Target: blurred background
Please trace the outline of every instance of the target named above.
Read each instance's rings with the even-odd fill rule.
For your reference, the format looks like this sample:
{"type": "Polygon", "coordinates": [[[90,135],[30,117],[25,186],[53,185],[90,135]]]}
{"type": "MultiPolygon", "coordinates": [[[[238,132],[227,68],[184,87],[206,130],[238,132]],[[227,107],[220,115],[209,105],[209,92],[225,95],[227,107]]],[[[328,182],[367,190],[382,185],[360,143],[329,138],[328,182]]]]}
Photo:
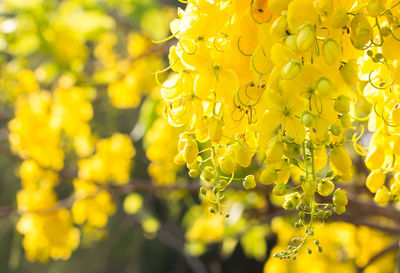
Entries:
{"type": "MultiPolygon", "coordinates": [[[[392,220],[398,221],[397,211],[388,210],[384,218],[376,216],[383,211],[376,205],[370,204],[363,213],[372,215],[372,223],[364,220],[356,203],[347,214],[318,230],[324,253],[298,256],[298,261],[281,261],[271,258],[271,254],[286,248],[291,238],[300,234],[293,227],[296,217],[279,208],[279,201],[267,198],[272,188],[266,187],[247,192],[238,184],[226,193],[231,212],[230,219],[225,221],[208,213],[208,204],[201,204],[198,180],[190,179],[185,168],[173,164],[181,129],[170,126],[162,116],[163,105],[158,84],[167,78],[169,47],[175,42],[153,43],[170,35],[169,24],[177,15],[178,7],[184,8],[185,4],[171,0],[1,0],[0,8],[0,272],[48,273],[79,272],[138,272],[142,273],[171,272],[217,273],[228,272],[392,272],[396,270],[398,229],[394,228],[392,220]],[[66,213],[66,218],[42,219],[21,218],[22,211],[48,200],[41,195],[28,195],[38,185],[51,190],[50,196],[56,196],[55,206],[66,213]],[[68,237],[57,228],[61,220],[72,233],[79,227],[80,239],[67,249],[68,254],[48,253],[46,246],[68,237]],[[37,234],[33,241],[45,245],[40,249],[25,240],[31,233],[37,234]],[[104,181],[102,185],[86,185],[84,180],[104,181]],[[80,200],[82,192],[88,196],[80,200]],[[116,184],[106,184],[109,179],[116,184]]],[[[358,163],[359,182],[366,178],[363,165],[358,163]]],[[[360,186],[356,184],[347,190],[358,193],[360,186]]],[[[245,175],[247,171],[241,170],[236,175],[245,175]]],[[[38,207],[52,210],[53,206],[38,207]]]]}

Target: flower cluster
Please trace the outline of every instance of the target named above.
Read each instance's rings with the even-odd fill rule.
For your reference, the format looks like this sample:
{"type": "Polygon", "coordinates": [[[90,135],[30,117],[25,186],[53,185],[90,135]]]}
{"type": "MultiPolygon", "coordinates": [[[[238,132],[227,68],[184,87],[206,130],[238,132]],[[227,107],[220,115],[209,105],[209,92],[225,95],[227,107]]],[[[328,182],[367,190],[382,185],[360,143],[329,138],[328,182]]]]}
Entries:
{"type": "Polygon", "coordinates": [[[372,171],[365,184],[375,195],[375,202],[386,203],[392,198],[396,198],[400,188],[397,175],[393,180],[390,191],[385,185],[385,174],[396,171],[399,138],[396,130],[400,119],[399,99],[397,95],[398,54],[397,50],[400,46],[396,33],[399,27],[398,6],[382,0],[357,1],[309,0],[278,1],[256,0],[247,1],[225,0],[214,1],[202,0],[189,0],[185,9],[178,9],[178,18],[171,22],[172,37],[179,41],[170,48],[169,56],[171,75],[161,86],[161,95],[167,104],[163,114],[172,126],[185,128],[178,143],[178,153],[174,160],[178,164],[187,164],[191,178],[199,175],[204,187],[200,192],[212,205],[209,211],[229,216],[228,209],[223,205],[224,191],[235,180],[243,181],[244,189],[256,188],[257,184],[274,185],[272,195],[285,197],[282,206],[286,210],[297,209],[299,216],[296,226],[303,227],[306,235],[275,256],[281,258],[295,258],[298,251],[310,239],[314,239],[314,222],[318,220],[323,222],[334,212],[340,214],[345,212],[348,199],[345,191],[338,184],[352,179],[352,160],[347,151],[347,142],[351,143],[357,153],[367,155],[366,164],[372,171]],[[368,130],[373,133],[369,150],[359,143],[365,140],[363,121],[368,119],[368,130]]]}

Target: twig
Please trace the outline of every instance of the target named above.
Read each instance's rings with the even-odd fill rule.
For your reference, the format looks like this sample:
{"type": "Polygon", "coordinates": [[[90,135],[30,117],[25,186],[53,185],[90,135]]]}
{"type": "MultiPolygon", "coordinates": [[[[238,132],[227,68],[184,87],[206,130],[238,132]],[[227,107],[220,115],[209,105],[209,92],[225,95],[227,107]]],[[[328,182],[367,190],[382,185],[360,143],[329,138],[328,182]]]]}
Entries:
{"type": "Polygon", "coordinates": [[[398,242],[396,242],[392,244],[383,249],[372,257],[368,262],[366,265],[357,268],[357,273],[361,273],[370,265],[376,260],[387,253],[397,249],[398,247],[398,242]]]}
{"type": "Polygon", "coordinates": [[[171,233],[167,232],[165,228],[162,228],[158,231],[157,236],[158,238],[167,245],[182,255],[185,259],[188,265],[192,270],[195,273],[208,273],[208,272],[205,266],[202,261],[198,258],[193,256],[188,255],[184,250],[184,245],[183,241],[178,238],[171,233]]]}

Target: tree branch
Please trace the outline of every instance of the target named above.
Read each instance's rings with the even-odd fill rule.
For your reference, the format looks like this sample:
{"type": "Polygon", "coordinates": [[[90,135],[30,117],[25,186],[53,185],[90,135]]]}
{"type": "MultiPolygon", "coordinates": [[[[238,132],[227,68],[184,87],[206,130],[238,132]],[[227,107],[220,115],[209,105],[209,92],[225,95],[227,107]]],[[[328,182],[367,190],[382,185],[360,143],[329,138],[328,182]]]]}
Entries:
{"type": "Polygon", "coordinates": [[[371,258],[366,265],[365,265],[361,267],[357,268],[357,273],[361,273],[370,265],[375,261],[387,253],[391,252],[392,251],[397,249],[399,245],[399,242],[396,241],[396,242],[390,245],[383,249],[372,257],[371,258]]]}

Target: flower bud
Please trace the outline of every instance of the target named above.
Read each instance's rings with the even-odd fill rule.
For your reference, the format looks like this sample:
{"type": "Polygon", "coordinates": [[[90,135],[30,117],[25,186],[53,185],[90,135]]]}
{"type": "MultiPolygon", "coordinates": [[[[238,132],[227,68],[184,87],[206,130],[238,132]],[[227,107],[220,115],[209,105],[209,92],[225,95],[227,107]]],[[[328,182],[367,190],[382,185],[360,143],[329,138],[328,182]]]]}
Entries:
{"type": "Polygon", "coordinates": [[[214,169],[210,166],[206,166],[203,170],[201,174],[201,179],[207,182],[209,182],[213,179],[215,174],[214,169]]]}
{"type": "Polygon", "coordinates": [[[334,108],[336,111],[342,114],[348,114],[350,110],[350,100],[348,97],[341,95],[335,100],[334,108]]]}
{"type": "Polygon", "coordinates": [[[293,51],[298,53],[299,49],[297,45],[297,35],[290,35],[288,36],[287,36],[284,42],[287,47],[293,51]]]}
{"type": "Polygon", "coordinates": [[[302,112],[301,117],[300,119],[303,124],[307,127],[311,127],[313,124],[315,120],[315,117],[313,113],[309,111],[306,110],[302,112]]]}
{"type": "Polygon", "coordinates": [[[289,210],[296,208],[299,205],[301,200],[300,199],[299,193],[295,192],[296,193],[289,194],[285,196],[286,201],[282,206],[284,209],[289,210]]]}
{"type": "Polygon", "coordinates": [[[373,30],[368,20],[362,13],[357,13],[353,18],[351,22],[350,30],[351,34],[351,40],[353,44],[356,48],[361,49],[372,39],[373,39],[373,30]]]}
{"type": "Polygon", "coordinates": [[[291,210],[295,208],[296,207],[293,201],[294,200],[288,199],[290,200],[286,200],[282,206],[285,210],[291,210]]]}
{"type": "Polygon", "coordinates": [[[309,179],[304,182],[303,181],[302,187],[304,194],[309,196],[315,193],[315,192],[317,188],[317,183],[316,181],[312,179],[309,179]]]}
{"type": "Polygon", "coordinates": [[[301,67],[301,63],[297,61],[293,60],[290,60],[282,69],[281,73],[282,77],[286,80],[290,80],[295,78],[300,73],[301,67]]]}
{"type": "Polygon", "coordinates": [[[207,192],[207,189],[203,187],[201,187],[200,190],[200,194],[204,196],[206,196],[207,192]]]}
{"type": "Polygon", "coordinates": [[[341,133],[341,126],[337,124],[333,124],[330,128],[331,133],[335,136],[339,136],[341,133]]]}
{"type": "Polygon", "coordinates": [[[379,170],[375,170],[371,172],[370,172],[367,178],[366,183],[367,188],[369,189],[371,193],[375,193],[384,185],[386,176],[384,173],[379,170]]]}
{"type": "Polygon", "coordinates": [[[272,34],[276,37],[279,38],[286,35],[286,31],[288,23],[287,22],[287,17],[283,15],[281,15],[274,21],[271,27],[272,34]]]}
{"type": "Polygon", "coordinates": [[[334,193],[333,199],[332,199],[335,206],[346,206],[348,203],[347,194],[345,190],[338,188],[334,193]]]}
{"type": "Polygon", "coordinates": [[[247,190],[252,189],[256,187],[256,183],[255,180],[254,175],[247,175],[244,180],[243,183],[243,187],[247,190]]]}
{"type": "Polygon", "coordinates": [[[342,28],[346,26],[348,19],[347,11],[345,8],[339,7],[341,8],[338,8],[333,16],[331,23],[331,26],[334,28],[342,28]]]}
{"type": "Polygon", "coordinates": [[[189,140],[191,141],[187,141],[185,146],[182,152],[184,157],[185,162],[190,163],[192,163],[196,161],[198,155],[199,149],[198,151],[198,146],[195,140],[189,140]]]}
{"type": "Polygon", "coordinates": [[[318,92],[321,96],[325,96],[329,95],[333,87],[333,85],[331,81],[327,78],[323,77],[321,77],[317,80],[316,87],[316,88],[318,92]]]}
{"type": "Polygon", "coordinates": [[[337,214],[343,214],[346,210],[345,206],[335,206],[335,207],[334,209],[337,214]]]}
{"type": "Polygon", "coordinates": [[[331,194],[334,191],[335,187],[334,183],[333,183],[330,181],[322,181],[318,184],[318,188],[317,190],[319,194],[319,195],[323,196],[327,196],[331,194]]]}
{"type": "Polygon", "coordinates": [[[379,204],[387,204],[390,200],[390,195],[389,191],[387,187],[384,186],[376,192],[374,199],[375,202],[379,204]]]}
{"type": "Polygon", "coordinates": [[[357,83],[358,79],[358,66],[356,60],[350,60],[342,66],[341,65],[340,72],[341,76],[345,83],[350,86],[352,87],[357,83]]]}
{"type": "Polygon", "coordinates": [[[194,178],[196,178],[199,174],[197,170],[195,169],[190,169],[188,173],[189,175],[189,177],[194,178]]]}
{"type": "Polygon", "coordinates": [[[306,51],[310,49],[314,46],[315,42],[315,36],[313,26],[309,23],[307,23],[300,27],[299,32],[297,38],[297,45],[300,51],[306,51]]]}
{"type": "Polygon", "coordinates": [[[339,58],[341,53],[339,43],[335,40],[331,38],[329,38],[325,40],[322,47],[322,55],[326,64],[331,65],[335,63],[339,58]]]}
{"type": "Polygon", "coordinates": [[[342,127],[345,128],[350,128],[352,126],[352,122],[350,116],[351,115],[346,114],[344,115],[340,115],[339,118],[341,122],[342,127]]]}

